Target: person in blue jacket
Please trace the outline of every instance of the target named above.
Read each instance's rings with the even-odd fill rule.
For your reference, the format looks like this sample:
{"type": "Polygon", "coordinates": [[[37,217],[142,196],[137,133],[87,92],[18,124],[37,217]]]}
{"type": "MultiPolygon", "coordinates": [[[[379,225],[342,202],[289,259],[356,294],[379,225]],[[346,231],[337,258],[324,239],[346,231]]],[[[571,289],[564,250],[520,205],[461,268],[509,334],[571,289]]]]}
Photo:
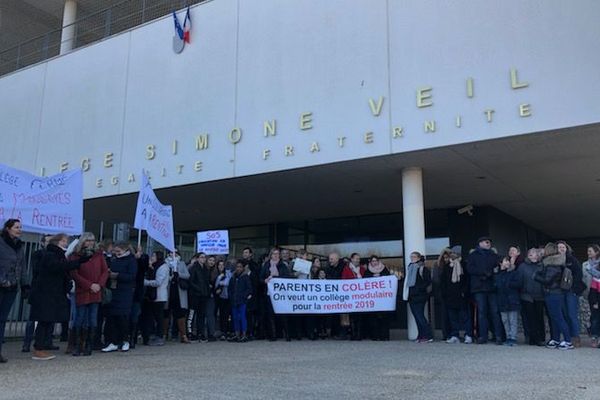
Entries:
{"type": "Polygon", "coordinates": [[[236,336],[229,340],[231,341],[240,342],[247,342],[248,340],[246,335],[247,329],[246,307],[248,302],[252,297],[252,283],[242,261],[237,261],[235,271],[230,280],[228,288],[229,294],[229,299],[231,304],[234,328],[236,336]]]}
{"type": "Polygon", "coordinates": [[[130,349],[130,340],[129,336],[130,332],[129,324],[136,284],[137,262],[133,251],[129,243],[125,242],[119,242],[114,245],[114,256],[110,266],[110,270],[108,286],[112,293],[112,298],[110,303],[107,308],[107,312],[110,331],[109,336],[110,338],[109,345],[102,349],[103,352],[111,352],[119,350],[126,352],[130,349]]]}
{"type": "Polygon", "coordinates": [[[498,306],[506,334],[507,339],[504,345],[513,346],[517,344],[518,313],[520,309],[520,298],[518,289],[519,285],[518,275],[514,265],[511,262],[511,258],[507,256],[502,258],[499,271],[495,278],[495,283],[497,292],[498,306]]]}

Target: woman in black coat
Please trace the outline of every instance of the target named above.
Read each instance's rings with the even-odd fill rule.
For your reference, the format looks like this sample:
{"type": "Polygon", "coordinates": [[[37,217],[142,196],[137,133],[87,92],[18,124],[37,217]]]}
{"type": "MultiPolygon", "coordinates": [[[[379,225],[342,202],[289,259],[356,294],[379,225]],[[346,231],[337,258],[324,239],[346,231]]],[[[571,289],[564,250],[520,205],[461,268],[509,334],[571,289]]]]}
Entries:
{"type": "Polygon", "coordinates": [[[31,307],[30,320],[39,322],[35,331],[35,336],[33,360],[49,360],[56,357],[44,351],[44,344],[50,330],[52,330],[55,322],[69,320],[70,306],[67,297],[70,288],[65,285],[67,272],[79,268],[81,264],[87,262],[90,257],[83,257],[73,261],[68,261],[65,256],[69,236],[65,234],[59,234],[50,238],[49,243],[41,257],[39,268],[36,278],[32,283],[31,294],[29,300],[31,307]]]}
{"type": "Polygon", "coordinates": [[[112,292],[112,298],[110,303],[107,308],[108,322],[110,329],[110,344],[101,351],[108,352],[119,350],[126,352],[130,347],[129,338],[129,323],[136,283],[137,265],[137,261],[130,248],[130,244],[126,242],[119,242],[114,245],[114,256],[110,265],[109,286],[112,292]]]}
{"type": "MultiPolygon", "coordinates": [[[[278,248],[272,248],[269,254],[269,259],[262,265],[260,276],[260,280],[266,287],[269,281],[273,278],[290,278],[291,274],[289,268],[280,260],[280,252],[278,248]]],[[[279,320],[283,326],[285,337],[287,341],[291,341],[289,329],[289,320],[287,315],[282,315],[278,317],[275,313],[270,298],[267,298],[266,311],[266,318],[269,340],[274,342],[277,338],[277,334],[276,330],[277,320],[279,320]]]]}

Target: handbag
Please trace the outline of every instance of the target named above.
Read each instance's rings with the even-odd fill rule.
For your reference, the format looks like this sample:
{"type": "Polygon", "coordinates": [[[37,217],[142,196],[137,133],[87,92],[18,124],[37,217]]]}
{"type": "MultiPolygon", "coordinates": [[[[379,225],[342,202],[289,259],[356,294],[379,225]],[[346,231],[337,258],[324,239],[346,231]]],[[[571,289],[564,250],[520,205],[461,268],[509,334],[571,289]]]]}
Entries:
{"type": "Polygon", "coordinates": [[[102,290],[102,305],[106,305],[111,303],[112,301],[112,293],[111,289],[104,287],[102,290]]]}
{"type": "Polygon", "coordinates": [[[178,285],[180,289],[185,291],[189,290],[189,281],[185,279],[178,279],[178,285]]]}

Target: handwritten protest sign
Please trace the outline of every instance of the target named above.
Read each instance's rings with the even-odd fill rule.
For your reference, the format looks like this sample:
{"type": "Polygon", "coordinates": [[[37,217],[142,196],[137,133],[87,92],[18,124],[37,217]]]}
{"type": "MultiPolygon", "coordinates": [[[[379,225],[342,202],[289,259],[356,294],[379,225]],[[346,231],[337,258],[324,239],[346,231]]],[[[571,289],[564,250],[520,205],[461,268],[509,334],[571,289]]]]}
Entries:
{"type": "Polygon", "coordinates": [[[23,231],[41,233],[56,233],[79,234],[83,231],[83,182],[81,170],[68,171],[48,177],[40,177],[0,164],[0,221],[15,218],[21,220],[23,231]]]}
{"type": "Polygon", "coordinates": [[[172,206],[168,205],[164,205],[158,200],[146,175],[142,172],[142,185],[138,197],[134,227],[138,229],[142,229],[146,230],[149,236],[163,245],[167,250],[175,250],[172,206]]]}
{"type": "Polygon", "coordinates": [[[209,231],[197,232],[197,246],[198,252],[203,252],[210,255],[218,255],[229,254],[229,236],[227,230],[216,230],[214,231],[209,231]]]}
{"type": "Polygon", "coordinates": [[[381,277],[346,280],[325,280],[291,279],[273,278],[268,283],[268,291],[275,313],[280,314],[327,314],[361,312],[388,311],[394,311],[396,307],[396,299],[398,280],[395,275],[381,277]]]}
{"type": "Polygon", "coordinates": [[[293,264],[293,270],[299,272],[303,274],[309,275],[312,264],[311,261],[306,260],[299,258],[295,258],[293,264]]]}

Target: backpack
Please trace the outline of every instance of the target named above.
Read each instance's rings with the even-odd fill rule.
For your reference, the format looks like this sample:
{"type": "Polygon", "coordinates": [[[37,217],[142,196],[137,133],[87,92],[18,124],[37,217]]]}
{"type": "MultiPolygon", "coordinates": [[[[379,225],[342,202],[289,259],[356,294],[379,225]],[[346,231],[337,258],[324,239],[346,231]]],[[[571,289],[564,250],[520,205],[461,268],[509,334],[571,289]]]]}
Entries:
{"type": "Polygon", "coordinates": [[[560,287],[561,289],[566,291],[570,291],[573,285],[573,275],[571,269],[564,267],[563,270],[561,278],[560,287]]]}

